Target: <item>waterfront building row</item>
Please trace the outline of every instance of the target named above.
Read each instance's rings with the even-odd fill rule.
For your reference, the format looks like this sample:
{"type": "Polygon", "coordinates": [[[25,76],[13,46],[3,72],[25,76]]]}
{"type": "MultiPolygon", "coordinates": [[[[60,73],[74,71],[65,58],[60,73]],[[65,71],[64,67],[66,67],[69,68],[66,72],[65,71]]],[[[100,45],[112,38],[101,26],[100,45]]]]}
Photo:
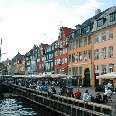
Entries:
{"type": "MultiPolygon", "coordinates": [[[[101,13],[100,9],[96,10],[96,15],[88,19],[80,25],[78,24],[75,29],[73,29],[66,27],[60,27],[59,34],[59,35],[56,40],[50,45],[41,43],[39,46],[35,45],[34,46],[31,50],[24,55],[19,54],[11,60],[11,71],[6,71],[13,74],[19,74],[19,72],[22,74],[40,74],[38,75],[46,74],[50,75],[51,74],[63,74],[70,75],[75,79],[77,84],[80,84],[86,86],[93,86],[97,85],[99,81],[96,78],[96,76],[103,74],[114,72],[116,72],[116,40],[116,6],[112,6],[114,7],[109,8],[102,12],[101,13]],[[22,65],[17,65],[15,64],[24,64],[22,65]],[[23,56],[18,59],[19,56],[23,56]],[[22,57],[22,61],[20,60],[22,57]],[[16,71],[19,70],[20,68],[20,71],[16,71]]],[[[114,81],[114,84],[116,84],[116,81],[114,81]]]]}

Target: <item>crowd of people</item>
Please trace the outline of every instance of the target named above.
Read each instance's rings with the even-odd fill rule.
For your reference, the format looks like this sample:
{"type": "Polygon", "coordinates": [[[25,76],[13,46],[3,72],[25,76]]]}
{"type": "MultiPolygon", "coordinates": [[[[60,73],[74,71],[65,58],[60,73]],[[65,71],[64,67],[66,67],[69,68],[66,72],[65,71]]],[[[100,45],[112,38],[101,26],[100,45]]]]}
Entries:
{"type": "MultiPolygon", "coordinates": [[[[48,92],[48,95],[54,94],[57,93],[57,94],[69,97],[72,97],[78,99],[84,100],[86,102],[90,102],[103,103],[107,103],[109,99],[110,100],[111,100],[113,92],[113,88],[112,90],[113,87],[111,83],[109,82],[105,85],[104,86],[104,91],[102,92],[99,90],[97,90],[97,93],[95,90],[95,95],[92,95],[91,92],[90,94],[88,90],[85,90],[84,94],[83,92],[82,94],[78,87],[77,91],[74,93],[73,90],[74,87],[72,86],[68,86],[68,88],[65,84],[61,84],[60,87],[60,91],[58,92],[56,92],[56,88],[55,87],[56,85],[54,81],[51,82],[51,85],[47,86],[49,85],[44,81],[41,81],[37,82],[37,83],[34,89],[42,91],[48,92]]],[[[31,88],[33,88],[33,85],[32,87],[31,82],[29,86],[31,88]]],[[[21,83],[18,84],[21,85],[21,83]]]]}

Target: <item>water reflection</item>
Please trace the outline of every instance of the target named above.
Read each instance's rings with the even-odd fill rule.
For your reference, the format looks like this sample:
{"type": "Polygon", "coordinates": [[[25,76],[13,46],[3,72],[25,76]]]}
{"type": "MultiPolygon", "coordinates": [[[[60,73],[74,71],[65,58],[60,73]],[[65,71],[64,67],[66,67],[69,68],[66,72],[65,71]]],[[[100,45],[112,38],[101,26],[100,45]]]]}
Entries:
{"type": "Polygon", "coordinates": [[[23,103],[19,100],[15,99],[0,99],[0,116],[39,116],[39,114],[31,108],[29,107],[28,106],[28,105],[23,103]]]}

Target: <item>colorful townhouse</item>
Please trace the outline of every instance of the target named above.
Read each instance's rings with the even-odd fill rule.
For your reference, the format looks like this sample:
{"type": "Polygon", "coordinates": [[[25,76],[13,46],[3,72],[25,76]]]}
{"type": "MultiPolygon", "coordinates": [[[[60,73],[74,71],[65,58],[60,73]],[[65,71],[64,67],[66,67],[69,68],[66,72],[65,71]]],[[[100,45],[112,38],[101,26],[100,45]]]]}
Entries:
{"type": "Polygon", "coordinates": [[[11,60],[11,64],[12,70],[11,75],[24,75],[25,73],[25,59],[24,55],[21,55],[18,51],[18,54],[11,60]]]}
{"type": "Polygon", "coordinates": [[[5,64],[3,63],[5,62],[0,62],[0,75],[6,75],[7,73],[7,68],[5,64]]]}
{"type": "Polygon", "coordinates": [[[36,74],[37,72],[36,71],[37,67],[36,64],[38,63],[36,63],[38,56],[38,46],[36,45],[34,45],[32,49],[28,52],[25,54],[25,71],[26,69],[25,74],[36,74]]]}
{"type": "MultiPolygon", "coordinates": [[[[94,80],[93,81],[94,84],[97,80],[97,84],[98,82],[98,80],[96,78],[96,76],[105,74],[113,72],[116,72],[116,6],[109,8],[104,11],[101,16],[94,21],[94,23],[91,37],[93,42],[93,50],[92,54],[94,66],[93,67],[95,70],[93,76],[94,80]]],[[[116,86],[116,80],[114,79],[112,79],[113,82],[116,86]]],[[[99,84],[103,83],[103,81],[101,80],[99,80],[99,84]]]]}
{"type": "Polygon", "coordinates": [[[55,43],[55,53],[54,60],[55,64],[54,62],[54,68],[55,74],[68,74],[68,38],[67,38],[69,35],[74,29],[73,29],[66,27],[60,27],[60,31],[59,34],[58,39],[55,43]]]}
{"type": "Polygon", "coordinates": [[[44,73],[44,69],[45,55],[45,50],[48,46],[48,44],[45,44],[41,43],[38,48],[38,52],[37,65],[37,69],[36,70],[37,74],[42,75],[44,73]]]}
{"type": "Polygon", "coordinates": [[[3,71],[5,72],[3,74],[7,75],[11,75],[11,60],[10,60],[7,58],[6,60],[2,62],[4,65],[3,69],[5,69],[3,71]]]}
{"type": "Polygon", "coordinates": [[[68,63],[69,61],[68,68],[68,74],[73,76],[73,78],[75,78],[77,86],[78,85],[82,85],[87,87],[89,86],[93,86],[93,78],[94,78],[92,74],[93,72],[94,71],[92,66],[94,65],[92,61],[92,48],[93,50],[92,46],[91,33],[93,26],[94,21],[99,17],[100,17],[101,13],[98,13],[100,11],[98,10],[97,14],[91,18],[90,18],[80,25],[76,25],[76,30],[69,35],[68,39],[69,43],[68,56],[68,63]]]}
{"type": "Polygon", "coordinates": [[[55,42],[54,42],[46,48],[45,49],[45,60],[44,64],[45,62],[44,67],[44,74],[45,74],[49,75],[54,74],[54,53],[55,55],[54,51],[55,47],[55,42]]]}

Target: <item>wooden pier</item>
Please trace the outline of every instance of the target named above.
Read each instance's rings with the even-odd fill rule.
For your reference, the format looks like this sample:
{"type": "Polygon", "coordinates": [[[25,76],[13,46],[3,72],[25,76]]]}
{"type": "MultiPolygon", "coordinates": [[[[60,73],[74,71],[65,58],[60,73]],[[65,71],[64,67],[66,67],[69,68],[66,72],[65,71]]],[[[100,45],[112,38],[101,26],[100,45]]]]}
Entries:
{"type": "Polygon", "coordinates": [[[57,112],[65,116],[115,116],[114,113],[114,109],[110,106],[102,104],[95,103],[91,102],[84,102],[83,100],[79,100],[77,99],[64,96],[56,95],[58,94],[53,94],[49,96],[48,92],[44,92],[37,90],[32,89],[20,86],[14,85],[12,85],[13,91],[14,89],[15,94],[19,95],[19,96],[24,98],[35,103],[45,107],[49,109],[57,112]]]}

